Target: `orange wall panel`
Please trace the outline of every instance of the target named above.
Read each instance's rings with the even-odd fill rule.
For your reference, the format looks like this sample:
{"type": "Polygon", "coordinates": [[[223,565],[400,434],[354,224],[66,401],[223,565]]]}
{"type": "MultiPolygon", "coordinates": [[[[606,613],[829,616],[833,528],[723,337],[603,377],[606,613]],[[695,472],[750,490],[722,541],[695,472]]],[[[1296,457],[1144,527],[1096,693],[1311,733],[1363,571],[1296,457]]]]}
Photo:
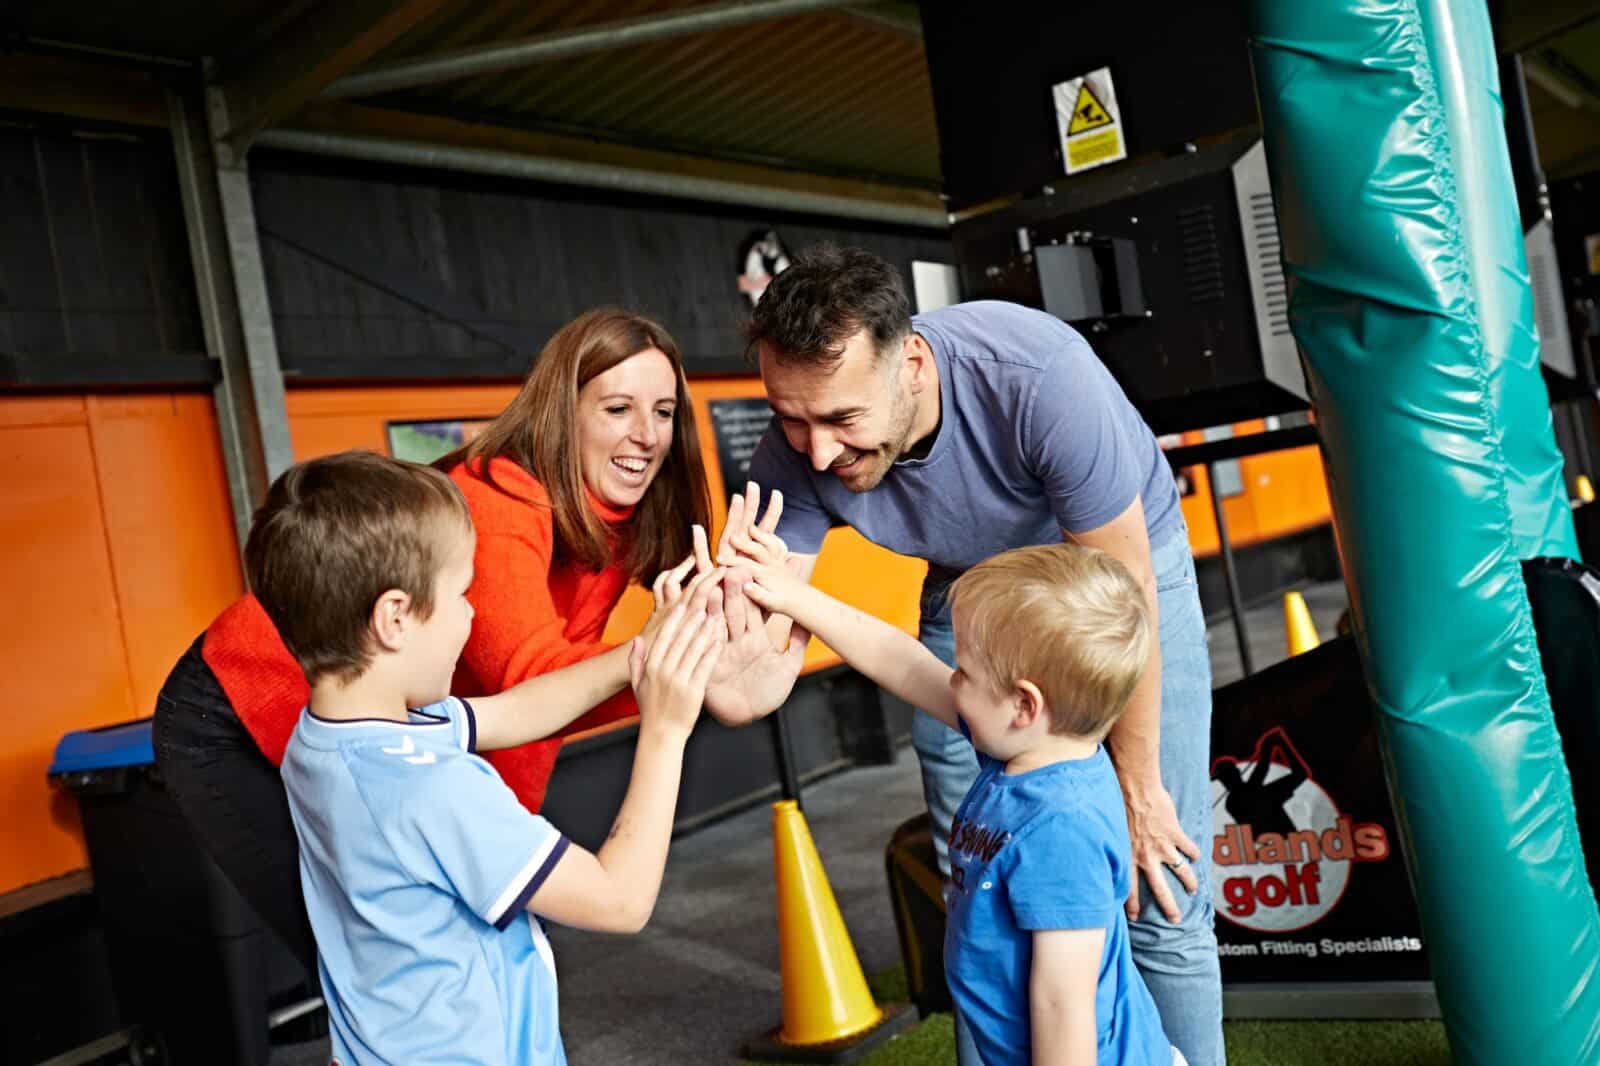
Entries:
{"type": "Polygon", "coordinates": [[[90,420],[99,470],[104,518],[123,615],[135,706],[141,715],[153,712],[155,698],[172,665],[212,618],[243,592],[243,580],[212,398],[203,394],[88,397],[90,420]]]}
{"type": "Polygon", "coordinates": [[[74,424],[61,421],[65,405],[44,424],[28,424],[15,403],[0,400],[0,469],[4,469],[6,506],[0,512],[0,586],[7,609],[0,621],[0,662],[7,680],[8,709],[0,729],[0,804],[7,813],[0,823],[0,892],[84,866],[86,857],[72,799],[51,789],[45,774],[58,739],[67,732],[136,717],[112,566],[103,526],[94,449],[81,399],[74,424]]]}
{"type": "Polygon", "coordinates": [[[498,414],[517,393],[514,385],[461,385],[457,386],[325,387],[289,389],[286,400],[293,450],[297,461],[353,448],[363,448],[388,454],[387,423],[391,421],[416,421],[491,418],[498,414]]]}
{"type": "MultiPolygon", "coordinates": [[[[1306,446],[1239,459],[1243,493],[1222,500],[1232,546],[1236,548],[1287,536],[1331,521],[1331,507],[1318,446],[1306,446]]],[[[1220,545],[1210,497],[1211,485],[1205,466],[1188,468],[1196,481],[1197,491],[1181,500],[1181,508],[1189,527],[1191,547],[1198,558],[1218,553],[1220,545]]],[[[1263,422],[1257,420],[1235,424],[1234,429],[1239,436],[1263,431],[1263,422]]],[[[1203,438],[1199,431],[1183,434],[1183,445],[1202,443],[1203,438]]]]}
{"type": "Polygon", "coordinates": [[[46,783],[45,772],[58,739],[67,732],[148,716],[167,672],[182,650],[243,587],[211,397],[205,394],[154,394],[0,398],[0,458],[7,504],[0,522],[0,595],[14,608],[0,624],[0,667],[9,679],[13,708],[0,725],[0,795],[8,814],[0,833],[0,892],[79,868],[86,862],[73,798],[46,783]]]}

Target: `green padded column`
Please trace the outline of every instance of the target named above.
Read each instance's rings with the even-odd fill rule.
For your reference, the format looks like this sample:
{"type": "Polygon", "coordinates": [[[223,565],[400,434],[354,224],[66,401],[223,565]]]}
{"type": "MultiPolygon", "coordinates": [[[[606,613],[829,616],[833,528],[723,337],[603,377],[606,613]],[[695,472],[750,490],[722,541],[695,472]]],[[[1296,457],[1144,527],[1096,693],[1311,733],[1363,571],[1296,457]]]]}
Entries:
{"type": "Polygon", "coordinates": [[[1482,0],[1251,0],[1254,66],[1292,296],[1291,323],[1305,356],[1320,425],[1341,550],[1438,991],[1457,1062],[1495,1065],[1600,1062],[1600,919],[1584,868],[1567,775],[1546,694],[1519,564],[1526,556],[1577,554],[1539,364],[1529,286],[1504,136],[1491,31],[1482,0]]]}

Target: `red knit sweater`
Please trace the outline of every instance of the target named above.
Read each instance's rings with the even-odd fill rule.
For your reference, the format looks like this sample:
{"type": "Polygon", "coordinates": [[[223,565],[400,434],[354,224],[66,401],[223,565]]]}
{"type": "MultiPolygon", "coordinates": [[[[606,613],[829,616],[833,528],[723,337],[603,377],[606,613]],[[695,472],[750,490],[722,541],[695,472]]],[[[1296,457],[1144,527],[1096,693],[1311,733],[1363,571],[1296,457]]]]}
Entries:
{"type": "MultiPolygon", "coordinates": [[[[458,466],[451,474],[465,496],[476,527],[475,581],[468,597],[476,612],[471,635],[458,664],[452,691],[468,698],[492,693],[609,650],[600,639],[609,616],[626,587],[628,578],[617,565],[598,571],[554,559],[554,526],[543,485],[509,459],[494,459],[490,467],[498,485],[521,498],[510,497],[458,466]]],[[[265,755],[279,765],[309,691],[302,673],[257,601],[248,595],[225,610],[207,630],[203,653],[237,714],[265,755]]],[[[550,738],[485,755],[527,808],[535,813],[540,808],[563,736],[637,714],[631,690],[626,688],[550,738]]],[[[630,513],[614,511],[590,495],[589,504],[609,523],[625,521],[630,513]]]]}

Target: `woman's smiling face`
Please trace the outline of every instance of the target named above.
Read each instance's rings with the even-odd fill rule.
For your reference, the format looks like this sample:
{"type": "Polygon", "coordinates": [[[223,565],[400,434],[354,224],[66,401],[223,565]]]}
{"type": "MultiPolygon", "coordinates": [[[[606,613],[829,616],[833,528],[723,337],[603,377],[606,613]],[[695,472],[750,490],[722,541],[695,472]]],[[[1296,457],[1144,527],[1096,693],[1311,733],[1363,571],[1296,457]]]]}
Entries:
{"type": "Polygon", "coordinates": [[[578,440],[582,475],[589,490],[609,506],[626,509],[639,503],[671,449],[678,398],[678,382],[674,367],[666,355],[656,348],[646,348],[582,385],[578,397],[578,440]]]}

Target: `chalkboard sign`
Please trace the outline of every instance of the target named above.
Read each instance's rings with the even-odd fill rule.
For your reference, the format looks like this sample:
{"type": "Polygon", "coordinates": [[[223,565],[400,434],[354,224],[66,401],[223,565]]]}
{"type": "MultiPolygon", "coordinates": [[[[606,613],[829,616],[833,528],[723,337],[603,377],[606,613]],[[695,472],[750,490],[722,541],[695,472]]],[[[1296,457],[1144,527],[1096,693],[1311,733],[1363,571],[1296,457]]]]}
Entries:
{"type": "Polygon", "coordinates": [[[709,406],[724,485],[729,493],[742,490],[747,478],[751,457],[774,414],[765,399],[760,397],[711,400],[709,406]]]}

